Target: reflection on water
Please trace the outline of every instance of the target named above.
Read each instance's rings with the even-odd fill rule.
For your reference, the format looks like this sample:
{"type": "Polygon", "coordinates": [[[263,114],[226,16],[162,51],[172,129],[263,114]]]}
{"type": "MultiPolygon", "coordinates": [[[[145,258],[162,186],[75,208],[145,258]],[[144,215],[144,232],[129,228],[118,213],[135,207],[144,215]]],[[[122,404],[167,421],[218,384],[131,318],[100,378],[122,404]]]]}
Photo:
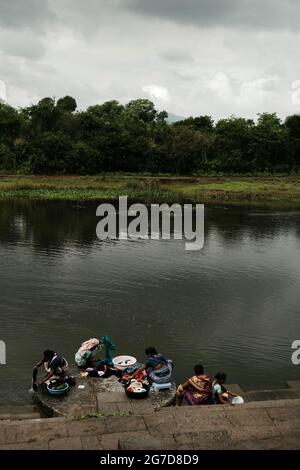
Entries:
{"type": "Polygon", "coordinates": [[[202,251],[189,252],[184,250],[184,241],[127,241],[101,242],[96,237],[96,203],[80,204],[57,202],[1,201],[0,206],[0,338],[7,342],[7,366],[0,366],[0,402],[27,400],[32,366],[39,358],[44,348],[53,348],[62,353],[71,361],[78,345],[88,337],[109,334],[117,344],[119,354],[130,353],[142,359],[145,346],[153,345],[172,358],[176,365],[175,374],[178,382],[190,375],[194,364],[202,361],[211,373],[221,369],[227,372],[230,382],[237,382],[247,388],[282,386],[285,379],[300,378],[300,368],[291,364],[291,342],[300,338],[300,212],[210,206],[206,208],[205,245],[202,251]]]}

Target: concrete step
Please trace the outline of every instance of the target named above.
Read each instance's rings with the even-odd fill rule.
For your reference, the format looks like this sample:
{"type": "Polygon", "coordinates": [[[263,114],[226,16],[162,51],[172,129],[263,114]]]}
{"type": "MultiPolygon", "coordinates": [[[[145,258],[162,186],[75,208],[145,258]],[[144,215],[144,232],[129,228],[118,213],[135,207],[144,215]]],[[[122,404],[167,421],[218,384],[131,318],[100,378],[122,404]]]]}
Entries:
{"type": "Polygon", "coordinates": [[[286,381],[286,383],[288,387],[293,389],[300,390],[300,380],[288,380],[290,381],[286,381]]]}
{"type": "Polygon", "coordinates": [[[246,403],[247,402],[265,401],[272,400],[281,400],[300,399],[300,389],[284,388],[286,389],[266,390],[252,391],[244,392],[243,397],[246,403]]]}
{"type": "Polygon", "coordinates": [[[6,420],[15,421],[22,421],[35,419],[39,419],[41,418],[41,414],[39,412],[35,412],[33,413],[1,413],[0,416],[0,421],[8,421],[6,420]]]}
{"type": "MultiPolygon", "coordinates": [[[[259,400],[248,401],[241,405],[234,406],[228,405],[186,406],[177,407],[173,406],[162,408],[158,411],[149,411],[147,407],[144,411],[142,404],[142,401],[137,401],[139,407],[134,414],[124,413],[117,413],[113,415],[100,415],[96,417],[73,420],[64,417],[59,418],[55,417],[43,419],[47,427],[49,423],[61,420],[62,421],[68,421],[74,423],[88,423],[90,419],[99,421],[97,422],[105,421],[109,423],[116,422],[116,423],[126,421],[126,417],[130,420],[145,418],[156,419],[156,417],[161,417],[171,415],[181,414],[207,416],[212,416],[232,410],[239,410],[269,408],[282,408],[284,407],[289,408],[300,407],[300,396],[289,395],[286,399],[282,397],[276,399],[270,400],[269,397],[262,394],[259,400]]],[[[40,422],[41,417],[39,413],[34,413],[20,414],[0,414],[0,419],[9,419],[12,421],[29,420],[37,420],[40,422]]]]}
{"type": "Polygon", "coordinates": [[[7,414],[5,413],[14,414],[25,414],[30,413],[39,412],[39,410],[38,406],[31,404],[27,404],[29,405],[0,405],[0,414],[7,414]]]}
{"type": "Polygon", "coordinates": [[[164,408],[151,414],[144,414],[141,409],[139,417],[135,415],[127,416],[121,415],[71,420],[59,418],[21,420],[5,420],[0,423],[0,450],[15,449],[99,449],[150,449],[164,450],[183,449],[300,449],[300,397],[273,401],[252,401],[238,406],[220,405],[164,408]]]}
{"type": "Polygon", "coordinates": [[[21,406],[17,405],[10,405],[6,406],[0,406],[0,421],[8,420],[15,421],[33,419],[37,419],[41,418],[41,413],[37,406],[31,405],[25,405],[21,406]]]}

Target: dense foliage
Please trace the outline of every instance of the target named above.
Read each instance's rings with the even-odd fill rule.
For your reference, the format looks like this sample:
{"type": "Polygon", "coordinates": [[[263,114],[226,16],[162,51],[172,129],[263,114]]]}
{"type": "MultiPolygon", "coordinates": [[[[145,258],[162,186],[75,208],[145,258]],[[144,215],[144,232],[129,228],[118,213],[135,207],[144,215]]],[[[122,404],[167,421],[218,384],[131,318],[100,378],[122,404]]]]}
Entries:
{"type": "Polygon", "coordinates": [[[283,122],[274,114],[260,114],[256,123],[252,120],[235,117],[220,120],[216,123],[208,116],[191,117],[172,124],[167,123],[167,113],[157,111],[151,101],[144,99],[134,100],[125,105],[112,101],[90,107],[84,111],[76,111],[77,106],[74,98],[67,96],[60,99],[44,98],[34,105],[16,110],[6,104],[0,103],[0,171],[13,173],[46,174],[95,174],[105,172],[140,172],[182,174],[222,174],[288,173],[300,171],[300,115],[291,115],[283,122]]]}

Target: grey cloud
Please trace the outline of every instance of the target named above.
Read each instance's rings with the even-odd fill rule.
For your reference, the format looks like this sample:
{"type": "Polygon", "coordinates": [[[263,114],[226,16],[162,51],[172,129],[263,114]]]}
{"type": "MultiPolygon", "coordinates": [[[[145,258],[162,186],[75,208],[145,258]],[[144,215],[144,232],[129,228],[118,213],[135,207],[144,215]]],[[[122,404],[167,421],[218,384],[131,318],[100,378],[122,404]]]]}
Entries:
{"type": "Polygon", "coordinates": [[[30,29],[41,33],[45,31],[45,26],[56,21],[56,15],[50,8],[48,0],[0,0],[0,26],[5,29],[12,29],[16,30],[21,29],[30,29]]]}
{"type": "Polygon", "coordinates": [[[297,0],[255,0],[150,0],[121,0],[120,4],[132,12],[147,16],[150,16],[180,23],[185,23],[201,27],[231,27],[261,29],[278,29],[276,28],[298,30],[299,28],[299,22],[300,6],[297,0]]]}
{"type": "Polygon", "coordinates": [[[189,52],[181,51],[177,49],[171,49],[173,50],[168,50],[160,54],[160,57],[164,60],[171,63],[179,63],[186,62],[190,63],[194,62],[194,58],[192,56],[189,52]]]}
{"type": "Polygon", "coordinates": [[[55,13],[60,23],[72,29],[74,33],[78,34],[78,33],[89,38],[101,28],[110,24],[113,25],[119,18],[122,12],[122,0],[49,0],[51,7],[55,13]]]}
{"type": "Polygon", "coordinates": [[[199,76],[195,73],[192,73],[188,71],[182,70],[175,70],[174,73],[175,77],[178,78],[184,82],[192,82],[190,83],[197,81],[198,77],[199,76]]]}
{"type": "Polygon", "coordinates": [[[40,58],[44,55],[45,50],[45,46],[43,42],[39,39],[30,31],[25,32],[19,31],[0,31],[0,50],[4,53],[10,56],[22,57],[27,59],[36,60],[40,58]]]}
{"type": "Polygon", "coordinates": [[[75,96],[79,109],[101,101],[97,91],[88,83],[82,83],[78,80],[74,79],[68,82],[63,72],[58,70],[54,67],[46,65],[40,65],[38,69],[33,67],[31,61],[24,61],[21,68],[18,64],[15,59],[8,59],[0,55],[1,67],[1,78],[6,85],[7,95],[7,101],[14,106],[25,106],[33,103],[46,96],[59,98],[66,95],[75,96]]]}
{"type": "Polygon", "coordinates": [[[298,0],[240,0],[84,0],[0,0],[0,26],[7,28],[31,28],[38,32],[44,31],[47,25],[52,25],[59,23],[79,32],[89,35],[103,26],[107,22],[114,23],[123,13],[139,15],[145,17],[153,17],[161,20],[193,25],[202,28],[217,27],[258,29],[262,30],[271,29],[282,29],[299,30],[300,5],[298,0]]]}
{"type": "Polygon", "coordinates": [[[300,1],[255,0],[82,0],[0,0],[0,79],[6,83],[9,102],[14,105],[25,105],[44,96],[63,96],[68,93],[74,96],[82,108],[94,103],[110,99],[118,99],[124,102],[143,95],[143,88],[151,86],[168,90],[170,97],[167,109],[181,115],[210,114],[217,118],[234,114],[254,117],[258,111],[277,110],[282,117],[295,109],[289,97],[292,81],[300,79],[298,22],[300,1]]]}

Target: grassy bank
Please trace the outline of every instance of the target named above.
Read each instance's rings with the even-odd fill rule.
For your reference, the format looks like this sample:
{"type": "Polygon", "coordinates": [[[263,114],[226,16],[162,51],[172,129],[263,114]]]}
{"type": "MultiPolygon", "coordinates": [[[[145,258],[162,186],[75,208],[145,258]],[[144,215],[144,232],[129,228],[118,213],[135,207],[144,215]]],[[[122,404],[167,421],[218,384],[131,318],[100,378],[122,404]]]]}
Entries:
{"type": "Polygon", "coordinates": [[[108,175],[101,176],[22,176],[11,175],[7,176],[0,176],[0,199],[23,198],[50,200],[115,200],[121,195],[126,195],[133,200],[147,202],[212,202],[225,203],[250,202],[254,203],[267,202],[290,203],[300,205],[300,177],[156,177],[108,175]]]}

